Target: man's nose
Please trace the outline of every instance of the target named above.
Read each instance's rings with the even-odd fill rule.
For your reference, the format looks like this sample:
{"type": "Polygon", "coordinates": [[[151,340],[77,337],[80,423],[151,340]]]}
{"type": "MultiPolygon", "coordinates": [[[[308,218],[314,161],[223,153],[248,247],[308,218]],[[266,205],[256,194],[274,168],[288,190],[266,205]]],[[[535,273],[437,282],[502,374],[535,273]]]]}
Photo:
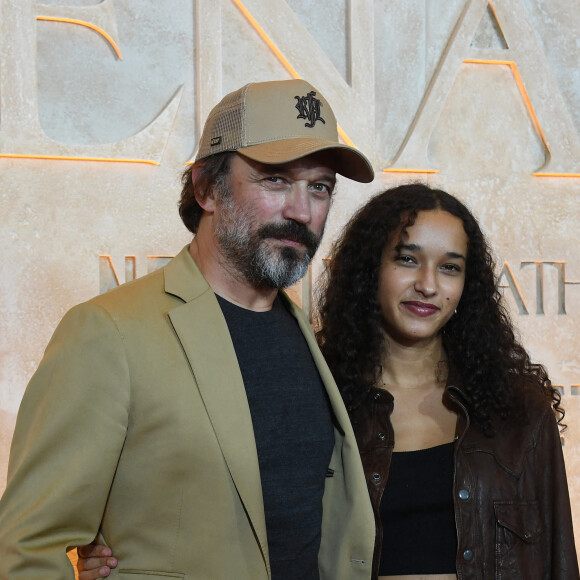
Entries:
{"type": "Polygon", "coordinates": [[[286,195],[283,211],[283,217],[303,224],[307,224],[311,222],[311,201],[309,192],[306,185],[295,183],[286,195]]]}

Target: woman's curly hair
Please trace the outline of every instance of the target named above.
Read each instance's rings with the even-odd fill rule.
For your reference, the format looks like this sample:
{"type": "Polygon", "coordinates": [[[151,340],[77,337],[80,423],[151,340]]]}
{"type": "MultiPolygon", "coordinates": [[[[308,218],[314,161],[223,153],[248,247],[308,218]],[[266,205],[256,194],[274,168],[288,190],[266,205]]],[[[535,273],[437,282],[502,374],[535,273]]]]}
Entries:
{"type": "Polygon", "coordinates": [[[472,421],[485,433],[492,434],[492,419],[521,416],[513,386],[518,378],[529,379],[542,389],[560,423],[565,413],[560,406],[560,393],[552,387],[544,366],[531,363],[529,356],[516,338],[509,316],[502,302],[490,249],[476,219],[460,201],[446,192],[420,184],[407,184],[385,191],[372,199],[355,214],[336,243],[320,289],[316,322],[318,342],[335,378],[350,414],[361,404],[367,392],[379,382],[384,351],[387,346],[383,329],[381,311],[377,296],[381,262],[384,248],[393,236],[404,234],[405,228],[412,226],[419,211],[442,210],[461,219],[468,238],[465,284],[457,310],[442,331],[443,344],[449,363],[458,373],[462,381],[462,389],[468,402],[472,421]]]}

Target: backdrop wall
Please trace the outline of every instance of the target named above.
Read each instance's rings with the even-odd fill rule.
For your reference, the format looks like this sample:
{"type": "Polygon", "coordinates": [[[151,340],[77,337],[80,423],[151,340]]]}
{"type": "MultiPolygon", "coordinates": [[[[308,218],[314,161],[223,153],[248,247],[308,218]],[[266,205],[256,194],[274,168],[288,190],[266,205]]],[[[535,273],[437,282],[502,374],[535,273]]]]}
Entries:
{"type": "Polygon", "coordinates": [[[4,490],[9,447],[21,396],[58,321],[70,306],[161,265],[191,239],[177,214],[180,172],[194,155],[202,124],[211,107],[226,93],[248,82],[299,77],[310,80],[332,103],[345,139],[369,155],[377,172],[375,181],[365,187],[341,178],[323,246],[312,264],[311,278],[294,290],[307,309],[310,293],[333,241],[350,215],[374,193],[399,183],[417,180],[443,187],[463,200],[475,211],[494,246],[506,298],[524,341],[536,360],[544,362],[562,393],[569,427],[563,439],[577,532],[580,542],[580,343],[580,269],[578,221],[580,202],[580,10],[577,0],[380,0],[171,0],[163,3],[152,0],[0,0],[0,244],[4,249],[0,270],[0,493],[4,490]]]}

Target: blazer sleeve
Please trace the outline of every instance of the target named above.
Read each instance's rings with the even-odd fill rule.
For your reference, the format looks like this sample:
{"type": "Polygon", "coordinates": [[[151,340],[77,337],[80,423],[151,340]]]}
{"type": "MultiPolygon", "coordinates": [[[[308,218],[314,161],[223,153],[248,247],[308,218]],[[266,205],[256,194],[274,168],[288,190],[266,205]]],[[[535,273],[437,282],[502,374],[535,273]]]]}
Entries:
{"type": "Polygon", "coordinates": [[[9,461],[7,486],[0,503],[0,579],[31,580],[51,578],[74,578],[74,573],[66,554],[68,548],[92,542],[98,532],[110,487],[123,446],[128,423],[131,382],[122,338],[113,320],[101,307],[88,303],[73,308],[63,319],[54,333],[39,367],[27,387],[18,415],[9,461]]]}
{"type": "Polygon", "coordinates": [[[538,472],[543,475],[544,481],[542,486],[544,493],[544,513],[552,519],[546,523],[546,529],[550,530],[551,544],[551,570],[550,579],[555,580],[576,580],[580,578],[574,536],[568,487],[559,430],[553,412],[549,408],[543,418],[543,424],[536,449],[539,461],[537,462],[538,472]]]}

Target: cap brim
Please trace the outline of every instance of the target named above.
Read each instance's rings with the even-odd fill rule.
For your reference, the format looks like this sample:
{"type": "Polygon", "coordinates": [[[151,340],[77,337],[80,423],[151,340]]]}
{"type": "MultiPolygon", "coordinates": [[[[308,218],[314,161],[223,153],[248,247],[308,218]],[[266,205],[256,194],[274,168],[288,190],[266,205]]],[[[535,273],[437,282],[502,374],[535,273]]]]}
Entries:
{"type": "Polygon", "coordinates": [[[355,181],[366,183],[373,181],[374,177],[374,171],[369,161],[362,153],[350,146],[330,141],[308,138],[293,138],[282,140],[278,140],[237,149],[239,153],[260,163],[271,164],[287,163],[304,157],[320,151],[333,151],[337,163],[333,167],[337,173],[355,181]]]}

